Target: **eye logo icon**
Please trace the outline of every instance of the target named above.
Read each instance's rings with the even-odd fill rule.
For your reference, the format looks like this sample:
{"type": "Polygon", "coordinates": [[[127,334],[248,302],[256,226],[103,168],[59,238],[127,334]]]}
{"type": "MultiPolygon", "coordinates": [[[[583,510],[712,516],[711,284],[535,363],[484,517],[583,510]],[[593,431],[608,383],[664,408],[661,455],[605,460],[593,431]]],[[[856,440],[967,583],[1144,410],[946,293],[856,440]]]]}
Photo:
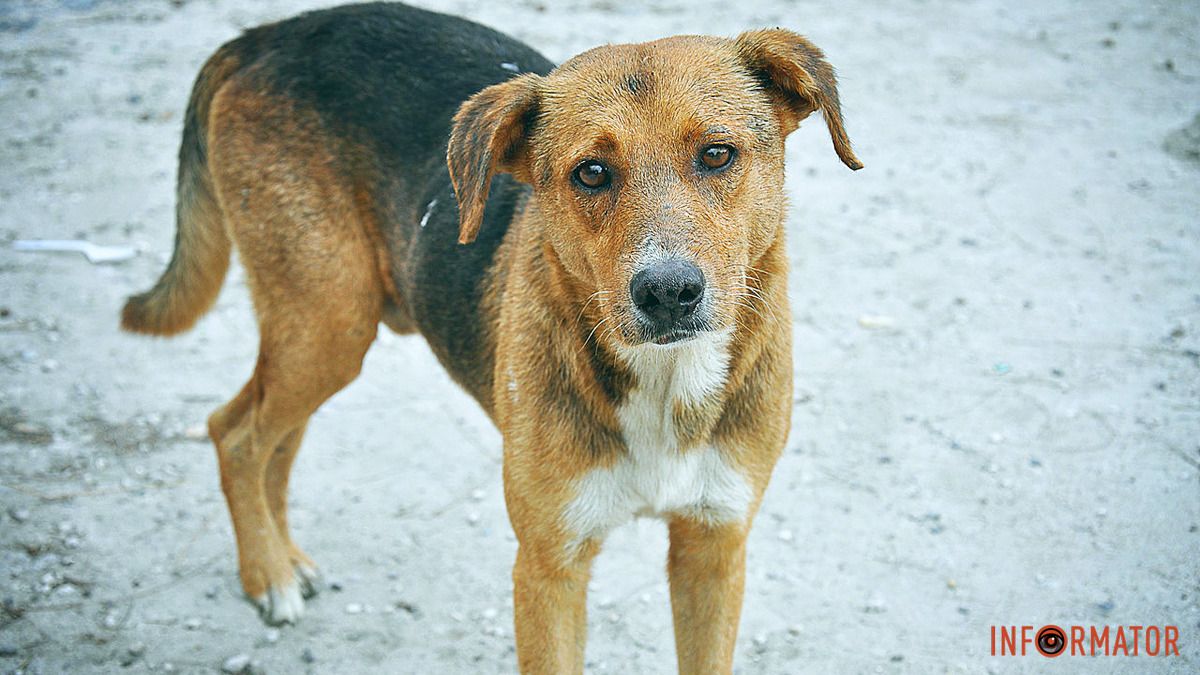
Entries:
{"type": "Polygon", "coordinates": [[[1066,637],[1064,632],[1060,627],[1053,625],[1048,625],[1043,627],[1037,632],[1035,642],[1037,651],[1042,655],[1048,658],[1053,658],[1058,656],[1063,653],[1066,643],[1066,637]]]}

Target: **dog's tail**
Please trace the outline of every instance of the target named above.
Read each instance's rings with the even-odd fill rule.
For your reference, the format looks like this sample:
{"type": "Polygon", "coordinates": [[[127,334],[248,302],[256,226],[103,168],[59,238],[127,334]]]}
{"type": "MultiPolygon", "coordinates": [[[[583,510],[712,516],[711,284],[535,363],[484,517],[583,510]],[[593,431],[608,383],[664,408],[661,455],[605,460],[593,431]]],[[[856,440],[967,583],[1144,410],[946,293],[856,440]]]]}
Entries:
{"type": "Polygon", "coordinates": [[[145,292],[128,298],[121,315],[121,328],[131,332],[168,336],[188,330],[215,302],[229,266],[231,244],[216,197],[207,158],[207,130],[212,99],[219,89],[241,66],[239,39],[225,45],[210,58],[201,70],[194,85],[186,111],[179,160],[176,213],[177,229],[172,259],[154,286],[145,292]]]}

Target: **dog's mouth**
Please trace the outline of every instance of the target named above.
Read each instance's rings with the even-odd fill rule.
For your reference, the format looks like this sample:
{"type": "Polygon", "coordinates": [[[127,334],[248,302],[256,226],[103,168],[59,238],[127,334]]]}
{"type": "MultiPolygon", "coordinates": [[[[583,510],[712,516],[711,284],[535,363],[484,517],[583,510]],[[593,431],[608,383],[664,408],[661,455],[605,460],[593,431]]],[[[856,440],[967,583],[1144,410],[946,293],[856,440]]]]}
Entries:
{"type": "Polygon", "coordinates": [[[692,330],[673,330],[673,331],[651,339],[652,344],[664,346],[687,341],[696,337],[698,331],[692,330]]]}

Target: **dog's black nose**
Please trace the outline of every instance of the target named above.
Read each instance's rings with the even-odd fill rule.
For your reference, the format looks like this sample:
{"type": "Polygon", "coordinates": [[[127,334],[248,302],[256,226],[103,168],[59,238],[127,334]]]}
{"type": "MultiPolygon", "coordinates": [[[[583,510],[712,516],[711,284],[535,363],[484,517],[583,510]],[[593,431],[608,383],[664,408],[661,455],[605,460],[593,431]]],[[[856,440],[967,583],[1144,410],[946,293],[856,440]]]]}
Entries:
{"type": "Polygon", "coordinates": [[[659,327],[665,328],[670,327],[691,314],[699,304],[703,296],[705,281],[702,271],[693,263],[679,259],[669,259],[655,264],[635,274],[630,283],[630,293],[635,306],[659,327]]]}

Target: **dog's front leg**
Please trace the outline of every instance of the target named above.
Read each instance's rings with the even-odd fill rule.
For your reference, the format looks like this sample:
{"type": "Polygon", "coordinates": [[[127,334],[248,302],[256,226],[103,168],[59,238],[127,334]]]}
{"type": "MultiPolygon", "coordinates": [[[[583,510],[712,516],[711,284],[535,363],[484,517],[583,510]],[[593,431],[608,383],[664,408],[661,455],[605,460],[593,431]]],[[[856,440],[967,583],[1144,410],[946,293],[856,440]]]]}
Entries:
{"type": "Polygon", "coordinates": [[[748,530],[747,523],[710,524],[690,518],[676,517],[669,523],[670,547],[668,557],[668,569],[679,671],[680,675],[730,673],[742,602],[745,573],[745,541],[748,530]]]}
{"type": "Polygon", "coordinates": [[[584,544],[566,554],[560,547],[536,540],[521,543],[513,572],[515,625],[519,671],[526,675],[555,675],[582,674],[587,631],[586,599],[591,563],[598,549],[596,544],[584,544]]]}

